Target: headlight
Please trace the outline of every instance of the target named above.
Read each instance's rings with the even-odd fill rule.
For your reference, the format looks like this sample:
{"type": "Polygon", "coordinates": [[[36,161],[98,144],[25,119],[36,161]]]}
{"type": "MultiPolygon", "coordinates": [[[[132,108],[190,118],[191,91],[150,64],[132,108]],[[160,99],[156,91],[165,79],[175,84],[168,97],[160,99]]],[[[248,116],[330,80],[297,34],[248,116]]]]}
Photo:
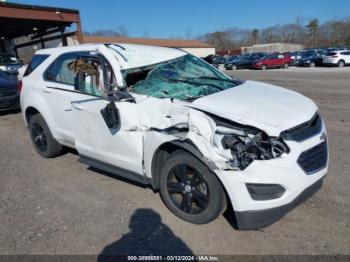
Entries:
{"type": "Polygon", "coordinates": [[[230,162],[232,166],[244,170],[248,166],[255,160],[267,160],[276,158],[281,157],[284,153],[288,153],[289,151],[288,147],[284,142],[277,138],[269,137],[263,132],[259,130],[254,129],[250,130],[249,129],[231,128],[221,126],[217,126],[216,133],[216,141],[221,138],[221,145],[224,150],[230,150],[232,158],[230,162]]]}

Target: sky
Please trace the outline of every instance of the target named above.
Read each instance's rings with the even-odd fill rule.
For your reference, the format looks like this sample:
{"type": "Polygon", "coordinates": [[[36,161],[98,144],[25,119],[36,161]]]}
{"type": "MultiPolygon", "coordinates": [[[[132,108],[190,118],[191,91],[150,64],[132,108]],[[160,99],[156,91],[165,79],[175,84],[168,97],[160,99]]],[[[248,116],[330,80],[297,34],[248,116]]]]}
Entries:
{"type": "Polygon", "coordinates": [[[205,33],[232,27],[252,29],[258,29],[279,24],[294,22],[297,17],[304,17],[306,22],[313,18],[318,18],[322,22],[330,19],[350,17],[350,0],[242,0],[171,0],[100,0],[96,1],[86,0],[7,0],[9,2],[80,9],[83,31],[89,31],[115,29],[121,26],[125,27],[130,37],[177,38],[193,38],[205,33]]]}

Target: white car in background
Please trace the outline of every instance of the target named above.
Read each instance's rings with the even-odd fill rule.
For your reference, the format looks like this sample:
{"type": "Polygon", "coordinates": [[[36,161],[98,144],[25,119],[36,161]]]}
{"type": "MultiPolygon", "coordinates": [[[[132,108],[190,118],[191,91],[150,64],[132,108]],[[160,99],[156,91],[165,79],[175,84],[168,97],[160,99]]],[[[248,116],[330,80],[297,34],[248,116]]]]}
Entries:
{"type": "Polygon", "coordinates": [[[21,108],[35,149],[42,157],[54,157],[60,154],[63,146],[75,148],[79,153],[80,161],[96,168],[151,186],[154,190],[158,190],[166,206],[177,216],[192,223],[201,224],[214,220],[224,209],[228,201],[232,205],[239,229],[254,229],[264,227],[279,219],[294,207],[318,190],[327,172],[328,160],[328,149],[325,126],[314,102],[298,93],[265,83],[232,79],[201,59],[177,49],[125,44],[88,44],[79,46],[40,50],[36,52],[24,75],[21,93],[21,108]]]}
{"type": "Polygon", "coordinates": [[[331,65],[341,67],[343,67],[350,64],[350,50],[340,50],[336,51],[332,51],[326,54],[325,59],[324,57],[323,63],[327,65],[331,65]]]}

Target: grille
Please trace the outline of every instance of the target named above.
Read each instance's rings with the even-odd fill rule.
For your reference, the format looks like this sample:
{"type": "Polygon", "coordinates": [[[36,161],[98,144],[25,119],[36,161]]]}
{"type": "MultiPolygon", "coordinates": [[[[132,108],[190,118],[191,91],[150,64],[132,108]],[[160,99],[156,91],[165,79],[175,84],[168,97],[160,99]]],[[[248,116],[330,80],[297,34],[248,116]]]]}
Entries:
{"type": "Polygon", "coordinates": [[[327,142],[325,141],[320,144],[308,150],[303,152],[299,157],[297,162],[305,172],[309,175],[310,175],[319,171],[326,167],[327,163],[327,159],[328,155],[327,150],[327,142]]]}
{"type": "Polygon", "coordinates": [[[298,126],[291,129],[285,131],[281,133],[281,137],[284,139],[288,140],[292,140],[300,142],[314,136],[319,133],[321,132],[322,126],[322,120],[321,118],[317,113],[311,120],[298,126]]]}

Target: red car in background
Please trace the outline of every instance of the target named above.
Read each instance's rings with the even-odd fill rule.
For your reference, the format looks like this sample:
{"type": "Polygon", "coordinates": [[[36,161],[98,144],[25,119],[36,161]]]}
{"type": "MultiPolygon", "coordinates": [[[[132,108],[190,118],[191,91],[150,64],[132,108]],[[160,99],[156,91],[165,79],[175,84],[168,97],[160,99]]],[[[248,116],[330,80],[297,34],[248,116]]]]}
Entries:
{"type": "Polygon", "coordinates": [[[256,69],[260,69],[265,70],[271,68],[288,68],[292,62],[292,61],[291,57],[287,54],[276,53],[272,53],[264,57],[255,63],[253,66],[256,69]]]}

